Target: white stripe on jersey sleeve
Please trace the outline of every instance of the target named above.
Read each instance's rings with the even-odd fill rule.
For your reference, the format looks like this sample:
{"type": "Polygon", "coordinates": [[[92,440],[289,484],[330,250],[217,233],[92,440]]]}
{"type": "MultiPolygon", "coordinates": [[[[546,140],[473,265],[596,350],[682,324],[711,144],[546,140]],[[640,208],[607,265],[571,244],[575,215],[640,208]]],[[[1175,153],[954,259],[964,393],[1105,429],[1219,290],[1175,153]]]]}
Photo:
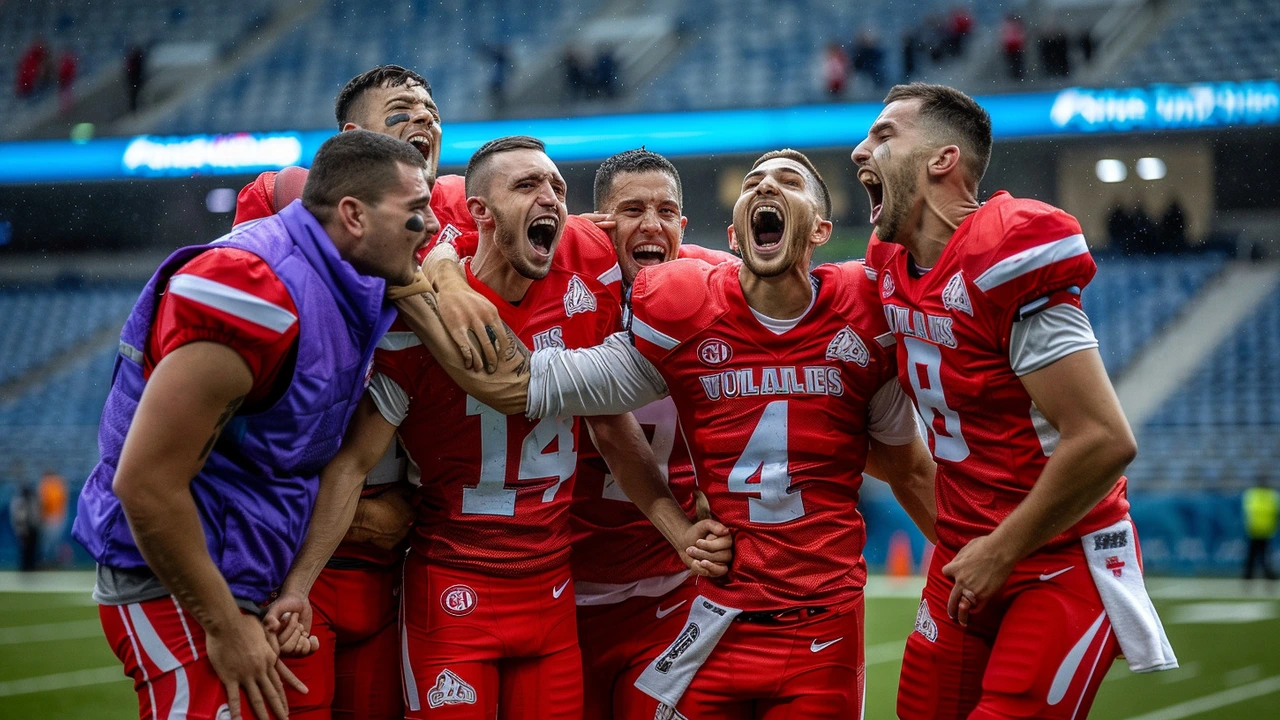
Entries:
{"type": "Polygon", "coordinates": [[[168,292],[216,309],[246,321],[280,333],[290,328],[297,320],[297,316],[289,310],[249,293],[225,284],[190,274],[179,274],[172,277],[168,285],[168,292]]]}
{"type": "Polygon", "coordinates": [[[1076,234],[1065,238],[1033,247],[1006,258],[995,264],[980,275],[975,281],[975,285],[985,293],[998,286],[1053,263],[1088,253],[1088,246],[1083,234],[1076,234]]]}
{"type": "Polygon", "coordinates": [[[620,265],[615,263],[610,269],[598,276],[598,281],[607,286],[613,283],[621,282],[622,276],[620,265]]]}
{"type": "Polygon", "coordinates": [[[649,326],[633,314],[631,318],[631,329],[634,334],[656,345],[668,350],[675,348],[679,343],[679,341],[649,326]]]}
{"type": "Polygon", "coordinates": [[[422,345],[421,341],[414,332],[392,331],[385,334],[379,341],[377,345],[377,349],[388,351],[399,351],[412,347],[422,345]]]}

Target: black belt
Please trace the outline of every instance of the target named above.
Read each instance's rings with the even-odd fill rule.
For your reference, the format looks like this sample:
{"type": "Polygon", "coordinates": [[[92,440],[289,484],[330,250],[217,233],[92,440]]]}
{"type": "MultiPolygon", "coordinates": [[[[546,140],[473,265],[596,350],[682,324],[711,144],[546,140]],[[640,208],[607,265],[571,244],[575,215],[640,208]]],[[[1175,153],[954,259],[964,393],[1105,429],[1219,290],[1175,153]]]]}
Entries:
{"type": "Polygon", "coordinates": [[[777,610],[742,612],[735,617],[735,622],[741,622],[761,624],[779,624],[804,620],[829,612],[832,608],[826,607],[800,607],[777,610]]]}

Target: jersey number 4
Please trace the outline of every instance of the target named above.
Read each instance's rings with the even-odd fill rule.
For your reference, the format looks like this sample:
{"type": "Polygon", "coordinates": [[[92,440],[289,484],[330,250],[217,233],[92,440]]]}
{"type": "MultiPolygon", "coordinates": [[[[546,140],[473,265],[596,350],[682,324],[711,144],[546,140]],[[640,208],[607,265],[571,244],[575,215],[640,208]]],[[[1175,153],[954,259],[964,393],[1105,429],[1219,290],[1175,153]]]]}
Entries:
{"type": "Polygon", "coordinates": [[[917,409],[924,421],[933,442],[933,454],[937,459],[958,462],[968,458],[970,451],[963,434],[960,418],[957,412],[948,406],[942,386],[941,375],[941,353],[938,346],[910,337],[903,337],[902,341],[907,352],[909,378],[915,397],[917,409]]]}
{"type": "MultiPolygon", "coordinates": [[[[462,514],[509,516],[515,515],[517,490],[505,485],[508,462],[508,417],[468,395],[467,400],[467,414],[480,416],[481,458],[480,480],[477,486],[463,489],[462,514]]],[[[518,472],[520,481],[556,477],[556,482],[545,490],[542,497],[542,503],[551,502],[562,484],[574,474],[577,462],[572,418],[543,418],[522,441],[518,472]],[[550,452],[543,452],[554,440],[557,450],[550,452]]]]}
{"type": "Polygon", "coordinates": [[[741,455],[730,472],[727,483],[730,492],[760,494],[748,499],[749,519],[753,523],[772,524],[784,523],[804,516],[805,512],[800,491],[792,491],[788,465],[788,401],[772,401],[766,406],[741,455]],[[758,481],[751,481],[758,475],[758,481]]]}

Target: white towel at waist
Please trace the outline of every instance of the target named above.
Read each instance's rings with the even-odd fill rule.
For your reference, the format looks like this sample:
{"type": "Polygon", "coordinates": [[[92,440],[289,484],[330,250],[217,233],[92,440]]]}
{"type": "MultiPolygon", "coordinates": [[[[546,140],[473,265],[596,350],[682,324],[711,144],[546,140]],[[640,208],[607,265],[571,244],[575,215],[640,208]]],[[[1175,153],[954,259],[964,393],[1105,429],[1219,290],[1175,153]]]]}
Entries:
{"type": "Polygon", "coordinates": [[[708,658],[721,638],[742,611],[716,604],[699,595],[692,605],[684,628],[672,644],[647,667],[635,682],[635,687],[673,709],[691,683],[696,672],[708,658]]]}
{"type": "Polygon", "coordinates": [[[1089,568],[1118,642],[1131,670],[1137,674],[1178,668],[1178,662],[1158,615],[1147,592],[1137,556],[1136,539],[1131,520],[1126,518],[1111,526],[1083,536],[1082,541],[1089,568]]]}

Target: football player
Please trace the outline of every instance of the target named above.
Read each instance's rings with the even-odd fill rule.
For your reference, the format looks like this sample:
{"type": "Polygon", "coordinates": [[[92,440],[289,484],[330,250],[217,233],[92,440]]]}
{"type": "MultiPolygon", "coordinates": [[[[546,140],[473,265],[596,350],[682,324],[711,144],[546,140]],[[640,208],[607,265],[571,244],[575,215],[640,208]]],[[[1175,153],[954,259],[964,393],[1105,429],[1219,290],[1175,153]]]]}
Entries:
{"type": "Polygon", "coordinates": [[[508,411],[524,410],[530,418],[617,412],[671,395],[709,511],[734,535],[733,567],[722,579],[700,577],[680,635],[640,675],[636,685],[652,697],[647,709],[657,715],[706,718],[861,717],[863,683],[863,523],[856,509],[863,469],[886,480],[922,530],[932,538],[932,462],[917,433],[914,412],[897,383],[891,336],[876,300],[876,288],[860,262],[810,268],[812,252],[831,235],[830,201],[826,186],[808,158],[793,150],[765,153],[745,177],[728,238],[743,260],[715,265],[696,260],[679,260],[641,269],[630,289],[630,331],[613,335],[602,346],[581,350],[542,348],[533,353],[529,375],[493,401],[508,411]]]}
{"type": "Polygon", "coordinates": [[[937,471],[938,544],[902,668],[897,710],[901,718],[1083,718],[1120,647],[1080,538],[1097,533],[1096,545],[1117,545],[1113,559],[1138,578],[1137,543],[1129,517],[1123,469],[1135,454],[1135,441],[1103,367],[1079,294],[1097,270],[1077,221],[1059,208],[999,192],[980,205],[977,190],[992,151],[991,125],[987,113],[969,97],[949,87],[915,84],[892,88],[885,107],[851,156],[869,196],[876,238],[878,296],[895,339],[900,382],[924,418],[937,471]]]}

